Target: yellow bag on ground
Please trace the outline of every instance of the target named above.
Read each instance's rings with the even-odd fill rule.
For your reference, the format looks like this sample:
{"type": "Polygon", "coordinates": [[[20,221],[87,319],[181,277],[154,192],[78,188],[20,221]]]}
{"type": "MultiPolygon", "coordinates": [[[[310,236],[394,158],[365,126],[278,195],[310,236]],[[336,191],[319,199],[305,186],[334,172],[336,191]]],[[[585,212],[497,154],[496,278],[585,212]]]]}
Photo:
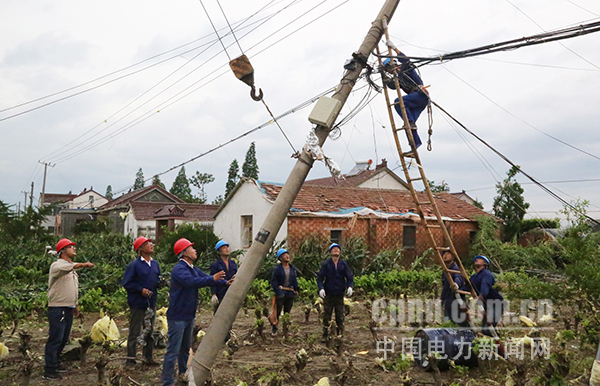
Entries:
{"type": "Polygon", "coordinates": [[[168,325],[166,316],[164,316],[160,315],[156,317],[155,326],[155,331],[159,332],[166,337],[167,335],[168,337],[168,325]]]}
{"type": "Polygon", "coordinates": [[[95,322],[91,330],[91,336],[92,340],[96,343],[107,341],[119,340],[120,336],[119,331],[114,320],[107,315],[95,322]]]}
{"type": "Polygon", "coordinates": [[[9,351],[8,347],[5,346],[4,343],[0,343],[0,359],[4,358],[8,356],[9,356],[9,351]]]}

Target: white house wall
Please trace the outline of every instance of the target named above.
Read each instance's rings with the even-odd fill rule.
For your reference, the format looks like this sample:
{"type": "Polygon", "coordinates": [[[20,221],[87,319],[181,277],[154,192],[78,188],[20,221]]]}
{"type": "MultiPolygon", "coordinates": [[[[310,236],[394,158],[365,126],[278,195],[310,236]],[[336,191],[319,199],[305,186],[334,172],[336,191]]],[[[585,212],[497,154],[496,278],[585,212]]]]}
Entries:
{"type": "Polygon", "coordinates": [[[93,191],[89,191],[81,194],[81,195],[75,198],[69,202],[69,209],[92,209],[97,208],[103,205],[109,201],[97,193],[93,191]],[[93,203],[90,203],[90,196],[94,197],[93,198],[93,203]]]}
{"type": "MultiPolygon", "coordinates": [[[[265,196],[253,182],[244,182],[231,198],[225,207],[220,211],[215,220],[214,225],[214,232],[220,238],[227,241],[230,245],[230,250],[245,249],[249,249],[241,247],[242,227],[242,221],[241,216],[252,215],[252,239],[253,241],[272,206],[271,202],[267,200],[265,196]]],[[[283,223],[276,237],[276,242],[280,241],[287,237],[287,217],[283,223]]]]}
{"type": "Polygon", "coordinates": [[[381,173],[371,178],[359,185],[360,188],[387,189],[403,190],[405,191],[407,190],[401,183],[388,173],[381,173]]]}

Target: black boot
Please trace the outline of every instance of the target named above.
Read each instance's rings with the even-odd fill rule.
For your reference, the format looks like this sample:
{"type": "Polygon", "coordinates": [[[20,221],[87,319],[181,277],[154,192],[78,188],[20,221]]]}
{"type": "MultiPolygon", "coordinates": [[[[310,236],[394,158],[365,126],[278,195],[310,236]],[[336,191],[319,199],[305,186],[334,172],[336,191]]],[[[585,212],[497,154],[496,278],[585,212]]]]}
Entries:
{"type": "Polygon", "coordinates": [[[328,328],[324,327],[323,330],[323,335],[321,341],[321,343],[327,343],[328,341],[328,328]]]}

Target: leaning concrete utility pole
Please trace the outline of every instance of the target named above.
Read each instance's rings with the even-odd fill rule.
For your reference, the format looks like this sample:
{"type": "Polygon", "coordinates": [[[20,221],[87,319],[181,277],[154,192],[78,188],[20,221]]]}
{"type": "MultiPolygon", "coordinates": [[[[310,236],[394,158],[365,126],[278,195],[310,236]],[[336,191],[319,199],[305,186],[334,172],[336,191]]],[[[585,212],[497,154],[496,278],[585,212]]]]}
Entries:
{"type": "MultiPolygon", "coordinates": [[[[210,371],[229,331],[257,273],[276,236],[313,164],[314,160],[305,148],[300,156],[250,248],[244,262],[241,266],[232,285],[227,292],[196,352],[193,359],[192,366],[196,386],[203,386],[210,375],[210,371]]],[[[339,107],[332,115],[334,121],[340,109],[346,101],[368,58],[379,42],[384,32],[383,20],[390,21],[400,0],[386,0],[382,8],[359,49],[353,56],[356,62],[352,69],[346,71],[332,98],[339,102],[339,107]]],[[[328,127],[318,124],[315,131],[319,141],[319,147],[323,145],[330,131],[328,127]]]]}

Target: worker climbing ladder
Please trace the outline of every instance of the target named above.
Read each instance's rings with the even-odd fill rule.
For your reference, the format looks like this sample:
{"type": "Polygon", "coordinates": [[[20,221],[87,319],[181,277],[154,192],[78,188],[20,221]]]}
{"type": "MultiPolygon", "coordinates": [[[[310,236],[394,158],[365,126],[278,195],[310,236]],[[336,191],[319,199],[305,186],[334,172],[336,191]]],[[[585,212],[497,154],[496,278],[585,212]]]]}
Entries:
{"type": "MultiPolygon", "coordinates": [[[[445,251],[450,251],[454,257],[458,257],[457,253],[447,228],[441,216],[421,163],[419,155],[402,97],[398,76],[402,76],[396,66],[393,71],[393,79],[397,93],[397,102],[391,102],[386,82],[382,83],[392,130],[407,184],[421,222],[434,249],[434,255],[449,283],[454,284],[453,290],[457,299],[462,307],[467,307],[460,295],[470,295],[477,299],[477,294],[470,283],[468,275],[460,259],[455,259],[459,267],[459,271],[449,270],[444,262],[442,256],[445,251]],[[467,292],[460,289],[455,285],[451,274],[460,274],[469,285],[471,291],[467,292]],[[399,105],[404,124],[398,128],[394,119],[393,109],[394,105],[399,105]],[[403,152],[398,133],[403,131],[406,133],[410,146],[410,151],[403,152]],[[434,225],[426,217],[424,209],[425,205],[431,207],[437,221],[434,225]],[[442,233],[445,246],[439,246],[433,234],[433,229],[439,229],[442,233]],[[415,188],[414,183],[420,181],[424,188],[424,192],[418,192],[415,188]],[[417,176],[412,176],[409,168],[410,164],[416,164],[417,176]]],[[[386,23],[384,21],[384,31],[386,39],[389,40],[389,35],[386,23]]],[[[376,47],[380,67],[383,66],[379,49],[376,47]]],[[[496,330],[490,325],[494,338],[498,338],[496,330]]],[[[467,318],[472,328],[476,327],[471,318],[467,318]]],[[[390,57],[395,55],[389,47],[387,52],[390,57]]]]}

